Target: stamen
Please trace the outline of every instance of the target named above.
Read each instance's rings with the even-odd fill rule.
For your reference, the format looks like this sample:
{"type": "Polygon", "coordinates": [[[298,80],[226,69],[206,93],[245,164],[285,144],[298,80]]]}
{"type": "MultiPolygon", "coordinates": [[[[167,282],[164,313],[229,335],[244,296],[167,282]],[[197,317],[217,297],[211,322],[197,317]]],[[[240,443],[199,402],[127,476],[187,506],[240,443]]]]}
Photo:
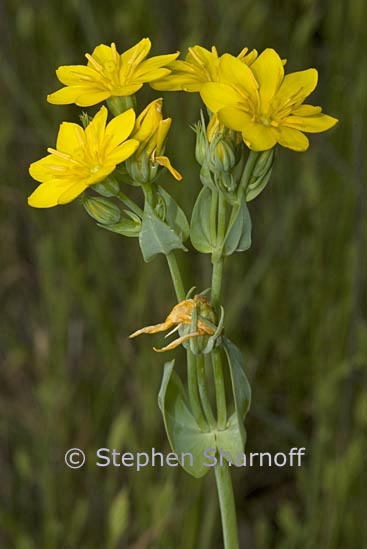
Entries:
{"type": "Polygon", "coordinates": [[[55,154],[54,155],[59,157],[65,160],[69,160],[68,161],[72,158],[71,157],[70,155],[66,153],[62,153],[62,152],[57,150],[50,147],[46,150],[51,154],[55,154]]]}
{"type": "Polygon", "coordinates": [[[91,55],[87,53],[85,56],[87,59],[93,66],[96,70],[102,74],[103,74],[103,68],[91,55]]]}

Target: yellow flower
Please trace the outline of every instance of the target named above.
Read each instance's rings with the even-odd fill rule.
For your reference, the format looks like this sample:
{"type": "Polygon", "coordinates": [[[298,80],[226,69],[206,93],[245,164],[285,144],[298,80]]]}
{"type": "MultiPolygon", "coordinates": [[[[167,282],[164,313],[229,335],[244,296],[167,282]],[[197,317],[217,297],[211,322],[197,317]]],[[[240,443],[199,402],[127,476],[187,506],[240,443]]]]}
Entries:
{"type": "Polygon", "coordinates": [[[174,327],[172,331],[168,333],[166,337],[173,333],[183,326],[191,326],[194,309],[197,309],[199,314],[203,312],[206,316],[198,316],[197,325],[195,331],[187,333],[173,341],[168,345],[161,349],[153,348],[157,352],[162,352],[171,350],[190,339],[207,335],[214,335],[216,328],[214,324],[214,315],[211,308],[206,299],[201,294],[192,299],[188,299],[181,302],[174,307],[164,322],[156,325],[145,327],[133,333],[128,337],[133,338],[142,334],[152,334],[164,331],[174,327]]]}
{"type": "Polygon", "coordinates": [[[171,72],[166,66],[178,56],[179,52],[173,54],[156,56],[148,59],[146,58],[151,48],[151,43],[148,38],[144,38],[134,46],[122,54],[118,53],[114,42],[109,46],[102,44],[96,47],[91,55],[85,54],[88,61],[87,66],[82,65],[62,66],[57,69],[56,73],[59,80],[65,87],[47,96],[49,103],[58,104],[69,104],[74,103],[80,106],[91,106],[114,96],[128,96],[137,92],[143,85],[165,76],[171,72]]]}
{"type": "Polygon", "coordinates": [[[209,109],[217,114],[220,122],[226,127],[242,133],[243,140],[250,149],[257,151],[272,149],[277,143],[283,146],[298,151],[305,151],[309,145],[308,139],[302,132],[316,133],[324,131],[334,126],[338,120],[322,113],[321,107],[303,104],[304,100],[316,88],[318,76],[316,69],[310,69],[285,75],[282,61],[277,53],[272,49],[266,49],[250,67],[229,54],[222,55],[219,65],[219,83],[206,83],[201,90],[201,97],[209,109]]]}
{"type": "Polygon", "coordinates": [[[183,176],[172,166],[168,157],[164,155],[166,139],[172,122],[171,118],[163,119],[162,110],[163,100],[160,98],[151,102],[141,113],[136,119],[135,126],[132,137],[140,142],[139,147],[133,157],[130,158],[127,164],[127,168],[134,180],[145,183],[153,180],[156,174],[159,165],[166,167],[176,180],[181,180],[183,176]]]}
{"type": "Polygon", "coordinates": [[[133,130],[135,119],[135,112],[131,109],[116,117],[106,125],[107,109],[102,106],[85,130],[78,124],[63,122],[60,127],[57,139],[56,149],[48,148],[49,155],[31,164],[29,170],[31,176],[41,183],[28,199],[28,204],[33,207],[44,208],[71,202],[88,187],[102,181],[115,169],[116,165],[121,163],[134,153],[140,143],[134,139],[127,139],[133,130]]]}
{"type": "MultiPolygon", "coordinates": [[[[210,51],[198,45],[190,48],[185,61],[179,60],[174,61],[168,66],[172,71],[172,73],[158,80],[151,84],[154,89],[164,91],[177,91],[198,92],[205,83],[218,81],[218,70],[220,58],[214,45],[210,51]]],[[[258,55],[255,49],[248,53],[248,48],[244,48],[238,55],[238,59],[242,62],[248,65],[252,64],[258,55]]]]}

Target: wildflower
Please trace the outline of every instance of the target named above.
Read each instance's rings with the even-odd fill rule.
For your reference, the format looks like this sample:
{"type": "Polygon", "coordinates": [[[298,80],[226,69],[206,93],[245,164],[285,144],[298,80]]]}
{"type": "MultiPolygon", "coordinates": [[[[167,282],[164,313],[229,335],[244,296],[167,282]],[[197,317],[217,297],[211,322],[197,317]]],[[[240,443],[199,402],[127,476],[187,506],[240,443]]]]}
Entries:
{"type": "Polygon", "coordinates": [[[187,326],[191,328],[186,328],[186,333],[161,349],[153,348],[157,352],[162,352],[171,350],[191,339],[203,336],[211,336],[215,334],[217,328],[215,324],[215,318],[214,313],[204,296],[199,295],[191,299],[187,299],[181,302],[174,307],[164,322],[156,325],[145,327],[133,333],[128,337],[133,338],[142,334],[152,334],[164,331],[174,327],[166,336],[167,337],[181,328],[187,326]],[[194,313],[197,313],[197,318],[194,326],[192,326],[194,313]]]}
{"type": "MultiPolygon", "coordinates": [[[[220,58],[218,55],[217,50],[214,45],[210,51],[198,45],[190,48],[185,60],[175,60],[168,66],[173,72],[163,78],[156,81],[150,85],[156,90],[169,91],[177,91],[198,92],[205,83],[218,81],[218,71],[220,58]]],[[[238,59],[242,62],[248,65],[254,62],[257,56],[256,50],[248,51],[248,48],[244,48],[238,55],[238,59]]]]}
{"type": "Polygon", "coordinates": [[[162,107],[163,101],[161,98],[151,102],[141,113],[136,119],[135,126],[132,137],[141,143],[135,153],[129,160],[126,165],[127,169],[134,181],[142,183],[146,183],[153,180],[156,176],[159,166],[165,166],[176,180],[181,180],[183,176],[172,166],[168,157],[164,155],[166,139],[172,122],[171,118],[163,119],[162,112],[162,107]]]}
{"type": "Polygon", "coordinates": [[[60,127],[57,140],[56,149],[48,148],[49,155],[31,164],[29,170],[31,176],[41,183],[28,199],[29,206],[43,208],[71,202],[88,187],[102,181],[115,170],[116,165],[127,159],[139,147],[139,142],[134,139],[127,139],[133,130],[135,119],[135,112],[131,109],[116,117],[106,125],[108,110],[102,106],[85,130],[78,124],[63,122],[60,127]]]}
{"type": "Polygon", "coordinates": [[[156,56],[148,59],[146,58],[151,48],[151,43],[148,38],[144,38],[134,46],[122,54],[117,53],[115,42],[109,46],[102,44],[96,47],[91,55],[85,54],[88,61],[87,66],[82,65],[60,66],[56,72],[59,81],[66,86],[46,97],[51,104],[69,104],[74,103],[80,106],[91,106],[114,96],[128,96],[137,92],[145,83],[149,83],[162,78],[171,72],[166,66],[178,56],[179,52],[172,54],[156,56]]]}
{"type": "Polygon", "coordinates": [[[278,143],[283,146],[298,151],[305,151],[309,145],[308,139],[302,132],[316,133],[324,131],[334,126],[338,120],[322,113],[321,107],[303,104],[304,100],[316,88],[318,76],[316,69],[310,69],[285,75],[282,60],[273,49],[266,49],[250,67],[228,54],[222,56],[219,63],[219,83],[206,83],[201,89],[202,99],[209,109],[218,114],[219,121],[227,127],[242,133],[243,140],[251,150],[260,151],[271,149],[278,143]]]}

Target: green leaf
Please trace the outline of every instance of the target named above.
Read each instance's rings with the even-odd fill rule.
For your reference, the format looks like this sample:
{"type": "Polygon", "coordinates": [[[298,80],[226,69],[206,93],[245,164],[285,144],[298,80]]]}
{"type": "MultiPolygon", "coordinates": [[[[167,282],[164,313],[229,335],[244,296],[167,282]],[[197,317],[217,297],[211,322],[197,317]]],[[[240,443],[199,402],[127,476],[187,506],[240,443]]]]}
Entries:
{"type": "Polygon", "coordinates": [[[210,227],[212,192],[206,185],[199,194],[193,209],[190,228],[190,236],[192,244],[196,250],[202,253],[212,253],[216,247],[216,243],[212,241],[210,227]]]}
{"type": "Polygon", "coordinates": [[[234,207],[230,222],[225,239],[223,250],[224,255],[228,256],[236,252],[241,252],[247,250],[251,245],[251,232],[252,226],[251,219],[244,195],[243,196],[240,205],[234,207]]]}
{"type": "Polygon", "coordinates": [[[165,220],[168,225],[181,237],[183,241],[186,241],[189,235],[189,224],[185,214],[175,201],[170,194],[161,187],[160,186],[159,192],[163,199],[166,205],[166,215],[165,220]]]}
{"type": "MultiPolygon", "coordinates": [[[[223,339],[224,347],[227,357],[230,370],[232,389],[235,406],[235,411],[229,421],[230,427],[235,433],[239,433],[240,439],[242,443],[242,449],[235,452],[243,452],[246,440],[246,432],[244,426],[244,420],[250,407],[251,401],[251,388],[245,373],[243,357],[239,349],[228,339],[224,337],[223,339]]],[[[233,446],[239,444],[239,440],[233,442],[233,446]]],[[[228,435],[224,434],[225,439],[226,441],[228,435]]]]}
{"type": "Polygon", "coordinates": [[[144,261],[149,262],[158,254],[168,254],[175,249],[180,249],[187,251],[183,244],[182,239],[171,227],[159,218],[157,214],[152,208],[148,201],[146,201],[145,206],[141,230],[139,236],[139,243],[143,255],[144,261]]]}
{"type": "Polygon", "coordinates": [[[188,406],[184,388],[181,381],[178,376],[173,370],[175,360],[165,363],[163,377],[158,399],[159,406],[162,413],[166,431],[172,449],[179,457],[183,453],[190,453],[192,456],[192,466],[188,457],[181,462],[183,467],[188,473],[196,478],[202,477],[211,469],[203,464],[207,462],[204,453],[207,448],[216,448],[215,437],[215,433],[211,432],[202,432],[198,426],[188,406]]]}

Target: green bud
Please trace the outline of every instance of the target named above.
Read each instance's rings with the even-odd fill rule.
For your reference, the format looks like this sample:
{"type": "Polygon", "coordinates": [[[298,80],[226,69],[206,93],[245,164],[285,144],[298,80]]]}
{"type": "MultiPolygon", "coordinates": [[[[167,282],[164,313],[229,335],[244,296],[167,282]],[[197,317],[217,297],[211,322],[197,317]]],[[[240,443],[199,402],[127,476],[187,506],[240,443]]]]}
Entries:
{"type": "Polygon", "coordinates": [[[153,164],[147,154],[143,151],[139,156],[135,154],[126,160],[125,164],[128,175],[132,178],[133,181],[142,185],[147,183],[152,182],[157,178],[159,165],[156,163],[153,164]]]}
{"type": "Polygon", "coordinates": [[[224,135],[219,134],[211,141],[209,148],[208,161],[208,165],[211,171],[216,172],[229,172],[234,166],[236,162],[235,153],[235,149],[234,144],[232,140],[227,141],[224,135]]]}
{"type": "Polygon", "coordinates": [[[274,148],[267,151],[263,151],[259,156],[256,162],[255,166],[253,170],[253,176],[257,178],[262,177],[271,169],[274,161],[275,152],[275,148],[274,148]]]}
{"type": "Polygon", "coordinates": [[[246,189],[246,199],[248,202],[252,200],[258,196],[267,185],[270,179],[275,155],[275,148],[267,151],[262,152],[259,156],[253,169],[251,178],[249,184],[246,189]]]}
{"type": "Polygon", "coordinates": [[[109,225],[105,225],[99,224],[99,226],[112,232],[128,237],[138,237],[141,230],[142,223],[140,218],[135,214],[127,210],[123,210],[127,217],[128,218],[122,217],[118,223],[109,225]]]}
{"type": "Polygon", "coordinates": [[[116,196],[120,191],[119,185],[117,181],[113,176],[109,176],[104,180],[100,183],[95,184],[92,186],[93,190],[102,196],[107,198],[116,196]]]}
{"type": "Polygon", "coordinates": [[[83,111],[80,115],[79,117],[81,122],[84,129],[86,129],[89,124],[92,120],[92,117],[89,116],[87,112],[83,111]]]}
{"type": "Polygon", "coordinates": [[[84,208],[87,212],[94,220],[103,225],[108,225],[115,224],[119,222],[121,218],[121,212],[117,205],[111,202],[105,198],[97,197],[89,197],[85,195],[82,200],[84,208]]]}
{"type": "Polygon", "coordinates": [[[198,163],[202,165],[205,163],[208,151],[209,144],[207,138],[205,122],[203,113],[201,110],[201,119],[193,128],[196,134],[195,157],[198,163]]]}
{"type": "Polygon", "coordinates": [[[203,185],[208,187],[214,191],[217,190],[211,173],[208,167],[207,163],[204,163],[200,171],[200,179],[203,185]]]}

